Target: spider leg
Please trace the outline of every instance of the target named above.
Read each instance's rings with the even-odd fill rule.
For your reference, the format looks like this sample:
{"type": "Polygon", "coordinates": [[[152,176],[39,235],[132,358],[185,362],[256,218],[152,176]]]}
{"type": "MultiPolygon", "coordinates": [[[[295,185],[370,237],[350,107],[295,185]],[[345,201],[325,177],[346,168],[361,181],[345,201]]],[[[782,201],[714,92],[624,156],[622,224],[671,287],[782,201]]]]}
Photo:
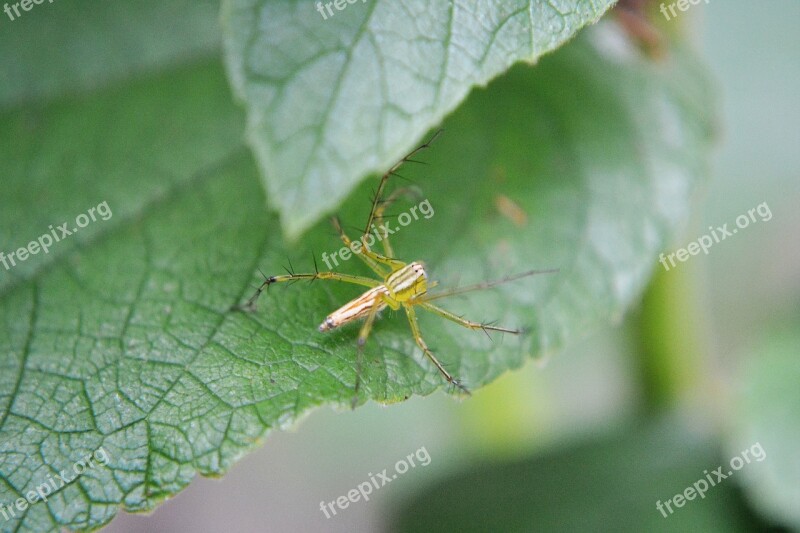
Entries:
{"type": "Polygon", "coordinates": [[[345,274],[334,272],[296,273],[290,272],[284,275],[265,277],[264,281],[244,305],[232,305],[231,310],[252,312],[256,310],[256,302],[262,292],[272,284],[283,282],[291,282],[303,280],[313,281],[317,279],[324,280],[331,280],[360,285],[372,288],[379,286],[381,282],[365,277],[345,274]]]}
{"type": "Polygon", "coordinates": [[[404,305],[403,307],[407,315],[414,339],[423,352],[433,363],[444,377],[447,382],[454,385],[467,394],[470,394],[470,391],[448,372],[428,347],[423,338],[420,331],[415,311],[411,305],[404,305]]]}
{"type": "MultiPolygon", "coordinates": [[[[405,265],[400,261],[379,255],[371,251],[364,243],[363,238],[357,251],[352,253],[363,261],[366,265],[382,278],[389,274],[384,267],[388,267],[392,270],[405,265]]],[[[338,233],[345,246],[353,251],[352,241],[342,227],[338,218],[334,216],[330,221],[338,233]]]]}
{"type": "Polygon", "coordinates": [[[507,283],[530,276],[538,274],[555,273],[559,272],[559,269],[549,269],[545,270],[533,270],[506,277],[500,279],[483,282],[469,286],[459,287],[438,292],[427,293],[419,297],[416,303],[420,304],[424,302],[428,302],[439,299],[474,291],[488,289],[503,284],[507,283]]]}
{"type": "MultiPolygon", "coordinates": [[[[418,198],[421,196],[419,192],[416,188],[404,187],[394,190],[385,200],[381,200],[375,210],[373,218],[374,222],[372,226],[375,229],[384,251],[384,255],[388,257],[394,257],[394,253],[389,238],[389,232],[386,227],[386,223],[384,220],[384,213],[400,196],[413,196],[418,198]]],[[[362,243],[366,242],[370,229],[368,226],[362,238],[362,243]]]]}
{"type": "Polygon", "coordinates": [[[430,303],[424,302],[417,304],[422,308],[454,322],[464,327],[474,330],[481,330],[488,335],[488,331],[496,331],[516,334],[520,334],[522,330],[509,328],[471,321],[430,303]]]}
{"type": "MultiPolygon", "coordinates": [[[[363,234],[365,238],[369,232],[372,225],[376,220],[376,213],[381,205],[385,187],[390,176],[395,175],[397,170],[406,162],[421,163],[411,158],[416,154],[429,147],[436,138],[444,131],[440,129],[433,134],[430,139],[423,144],[419,146],[409,153],[396,163],[382,176],[377,189],[373,198],[372,207],[363,234]]],[[[389,256],[389,250],[385,250],[389,256]]]]}

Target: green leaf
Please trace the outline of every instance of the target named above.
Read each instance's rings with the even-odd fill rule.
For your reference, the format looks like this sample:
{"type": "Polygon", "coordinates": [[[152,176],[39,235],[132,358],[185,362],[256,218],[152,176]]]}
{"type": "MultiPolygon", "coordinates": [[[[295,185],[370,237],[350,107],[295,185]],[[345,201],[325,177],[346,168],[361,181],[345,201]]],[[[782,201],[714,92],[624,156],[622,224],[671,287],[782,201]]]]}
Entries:
{"type": "Polygon", "coordinates": [[[597,441],[564,446],[542,456],[511,462],[472,466],[418,492],[396,511],[392,531],[462,531],[546,532],[579,531],[695,531],[714,532],[757,531],[765,528],[742,503],[734,483],[724,482],[707,488],[701,499],[692,485],[724,462],[709,441],[679,425],[665,421],[597,441]],[[680,501],[680,508],[670,501],[676,494],[684,495],[687,488],[693,488],[688,494],[692,499],[680,501]]]}
{"type": "Polygon", "coordinates": [[[31,9],[27,12],[17,4],[18,17],[12,7],[20,2],[8,2],[10,14],[0,12],[0,51],[0,109],[23,102],[31,102],[98,88],[113,82],[137,76],[156,69],[178,64],[197,57],[207,56],[217,48],[220,39],[217,24],[218,1],[212,0],[142,0],[132,3],[92,0],[77,2],[51,1],[40,3],[29,3],[31,9]]]}
{"type": "Polygon", "coordinates": [[[4,158],[0,186],[0,252],[14,251],[66,221],[72,222],[76,216],[104,200],[109,203],[114,216],[108,221],[89,225],[74,236],[56,244],[46,253],[38,253],[8,270],[0,266],[0,294],[19,281],[30,279],[94,237],[140,216],[146,206],[164,197],[194,173],[218,161],[241,143],[237,128],[243,125],[243,119],[230,101],[225,81],[211,75],[216,71],[207,68],[176,75],[176,82],[140,82],[75,100],[70,99],[46,105],[24,107],[4,114],[0,131],[0,144],[13,148],[4,158]]]}
{"type": "Polygon", "coordinates": [[[791,326],[771,331],[761,344],[752,350],[746,363],[739,370],[740,377],[733,419],[735,423],[727,445],[730,455],[736,455],[758,443],[766,456],[762,461],[745,466],[737,475],[749,498],[764,515],[779,523],[795,528],[800,528],[800,512],[796,503],[800,500],[800,460],[798,456],[798,443],[800,439],[800,425],[796,414],[800,411],[800,362],[797,357],[800,352],[800,336],[796,320],[791,326]]]}
{"type": "MultiPolygon", "coordinates": [[[[321,334],[315,328],[329,312],[361,292],[355,287],[323,282],[276,287],[262,297],[256,314],[231,313],[228,308],[250,296],[258,267],[277,274],[289,257],[297,270],[312,270],[311,252],[322,262],[341,246],[328,223],[320,223],[298,244],[282,240],[277,217],[266,214],[256,166],[236,139],[244,121],[232,106],[218,67],[203,65],[115,89],[5,113],[0,122],[0,141],[13,148],[0,164],[0,250],[7,254],[105,200],[114,213],[9,270],[0,267],[0,350],[6,354],[0,369],[0,504],[9,504],[100,448],[109,456],[108,464],[88,469],[48,498],[17,512],[8,524],[31,530],[96,527],[111,519],[119,506],[144,511],[183,488],[197,472],[218,476],[271,429],[288,426],[317,405],[350,405],[356,368],[354,327],[321,334]]],[[[661,63],[651,63],[611,23],[599,25],[534,68],[520,65],[470,98],[445,124],[446,131],[421,158],[430,164],[404,167],[401,173],[416,182],[435,214],[414,220],[397,232],[394,247],[403,260],[426,260],[431,276],[446,285],[465,284],[536,268],[560,268],[559,274],[536,277],[441,303],[456,313],[530,330],[524,337],[487,338],[430,315],[421,316],[422,333],[447,368],[473,389],[578,335],[618,317],[638,297],[670,235],[687,213],[690,197],[705,167],[712,109],[702,69],[678,47],[661,63]],[[497,209],[511,202],[519,209],[497,209]]],[[[417,350],[402,313],[384,312],[366,346],[360,401],[394,402],[446,387],[441,375],[417,350]]],[[[364,225],[371,182],[363,184],[340,210],[345,225],[364,225]]],[[[336,270],[364,274],[357,260],[351,259],[336,270]]],[[[411,212],[407,203],[394,206],[394,213],[411,212]]]]}
{"type": "Polygon", "coordinates": [[[332,15],[316,1],[223,0],[225,58],[232,85],[248,110],[247,138],[259,164],[270,204],[280,213],[282,225],[288,236],[294,239],[322,216],[336,208],[369,173],[383,171],[410,149],[427,130],[437,125],[464,100],[472,88],[484,85],[519,61],[534,63],[542,55],[560,46],[582,27],[597,20],[615,0],[549,0],[490,2],[430,2],[423,0],[373,0],[340,4],[347,7],[342,12],[332,7],[332,15]]]}
{"type": "Polygon", "coordinates": [[[80,99],[21,109],[3,116],[0,137],[5,146],[14,146],[2,163],[0,249],[6,256],[64,222],[74,229],[76,216],[105,201],[113,216],[93,223],[7,271],[0,266],[0,458],[0,505],[12,504],[63,470],[72,475],[73,464],[102,448],[111,457],[107,467],[92,468],[52,494],[48,500],[0,517],[3,531],[8,525],[34,531],[97,527],[111,519],[121,503],[128,509],[142,509],[188,483],[194,471],[186,454],[206,455],[206,471],[213,471],[221,450],[200,452],[209,433],[203,428],[215,424],[213,396],[200,401],[212,411],[194,410],[185,387],[202,384],[185,374],[189,363],[213,335],[236,293],[219,291],[218,282],[227,287],[238,269],[239,282],[250,274],[261,235],[251,224],[263,211],[259,187],[256,181],[244,179],[249,167],[237,133],[245,122],[230,100],[228,87],[221,68],[212,64],[80,99]],[[184,426],[197,434],[189,448],[170,431],[184,426]],[[237,157],[243,172],[225,162],[237,157]],[[227,183],[238,179],[236,189],[227,183]]]}

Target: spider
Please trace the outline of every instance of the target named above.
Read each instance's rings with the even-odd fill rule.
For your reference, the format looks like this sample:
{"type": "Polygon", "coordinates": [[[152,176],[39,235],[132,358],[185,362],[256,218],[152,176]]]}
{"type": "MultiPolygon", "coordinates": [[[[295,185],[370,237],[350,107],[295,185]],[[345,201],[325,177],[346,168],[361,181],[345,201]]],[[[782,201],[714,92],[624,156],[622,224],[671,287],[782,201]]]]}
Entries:
{"type": "MultiPolygon", "coordinates": [[[[234,306],[234,309],[252,312],[256,310],[256,302],[263,291],[274,283],[289,282],[302,280],[333,280],[367,287],[366,292],[329,314],[318,327],[319,332],[326,332],[358,320],[363,320],[357,339],[357,365],[352,408],[357,404],[360,384],[361,361],[364,347],[377,316],[387,307],[396,310],[403,309],[407,317],[413,338],[426,357],[432,362],[447,382],[469,395],[469,390],[447,370],[430,349],[422,337],[418,322],[416,308],[428,311],[471,330],[492,331],[515,334],[520,334],[522,330],[471,321],[431,303],[435,300],[471,291],[489,288],[535,274],[556,272],[556,269],[530,271],[501,279],[433,293],[427,291],[438,284],[429,280],[425,265],[421,260],[408,263],[395,258],[387,232],[381,240],[384,254],[373,251],[367,243],[368,233],[373,224],[384,230],[384,211],[400,196],[411,191],[407,188],[399,188],[383,200],[384,190],[391,175],[402,177],[396,172],[406,162],[420,163],[412,159],[416,154],[429,147],[442,130],[438,130],[427,142],[419,146],[396,163],[382,176],[372,201],[372,206],[358,252],[354,254],[379,276],[381,280],[331,271],[320,271],[315,267],[314,273],[297,273],[287,269],[287,274],[265,277],[264,281],[244,305],[234,306]]],[[[352,242],[342,227],[337,217],[332,217],[332,224],[346,247],[352,248],[352,242]]]]}

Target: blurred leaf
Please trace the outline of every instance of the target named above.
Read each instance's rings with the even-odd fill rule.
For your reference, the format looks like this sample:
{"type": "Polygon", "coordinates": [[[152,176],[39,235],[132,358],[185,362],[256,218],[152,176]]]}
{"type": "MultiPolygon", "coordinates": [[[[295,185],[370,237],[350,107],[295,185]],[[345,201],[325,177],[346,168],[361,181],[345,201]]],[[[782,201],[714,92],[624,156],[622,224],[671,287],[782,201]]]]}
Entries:
{"type": "Polygon", "coordinates": [[[213,0],[142,0],[132,3],[97,0],[72,1],[50,0],[43,3],[30,4],[30,11],[24,11],[17,2],[7,2],[11,15],[1,12],[0,53],[0,110],[15,104],[62,96],[69,93],[95,89],[113,81],[128,79],[155,69],[179,64],[197,57],[206,57],[217,48],[219,41],[218,17],[219,3],[213,0]],[[13,5],[18,5],[19,18],[14,12],[13,5]]]}
{"type": "Polygon", "coordinates": [[[346,10],[327,12],[322,2],[306,1],[223,0],[223,23],[227,66],[233,86],[248,110],[247,138],[259,164],[271,206],[278,210],[286,235],[295,238],[326,213],[336,208],[369,173],[386,169],[412,147],[424,132],[435,126],[463,101],[473,87],[482,86],[520,60],[533,63],[543,54],[557,48],[583,26],[598,19],[615,0],[549,0],[490,2],[430,2],[423,0],[375,0],[343,3],[346,10]]]}
{"type": "MultiPolygon", "coordinates": [[[[235,139],[243,122],[233,108],[218,71],[213,65],[176,72],[115,90],[4,114],[0,123],[0,139],[15,148],[0,164],[0,251],[11,251],[104,200],[115,211],[112,219],[94,224],[3,274],[0,296],[0,349],[7,354],[0,375],[0,502],[11,502],[102,445],[110,457],[109,466],[89,469],[44,503],[34,504],[10,524],[36,530],[97,527],[111,518],[120,504],[131,510],[148,509],[185,486],[196,473],[221,474],[270,429],[291,424],[316,405],[349,403],[355,378],[354,329],[347,328],[324,335],[315,330],[326,314],[360,292],[355,287],[321,283],[277,287],[262,298],[257,314],[228,313],[230,305],[249,296],[258,265],[272,274],[291,257],[298,270],[311,269],[311,252],[328,257],[341,246],[326,222],[297,245],[282,241],[277,218],[264,213],[257,170],[235,139]]],[[[702,68],[678,48],[664,63],[651,64],[609,23],[595,28],[536,67],[520,66],[475,95],[446,122],[447,132],[421,157],[430,164],[401,170],[422,188],[434,212],[397,231],[395,246],[400,258],[427,260],[432,276],[445,282],[471,282],[535,268],[559,267],[560,273],[525,280],[442,304],[475,319],[529,328],[527,337],[490,339],[425,315],[422,332],[448,369],[473,388],[621,314],[638,297],[673,229],[687,214],[689,199],[705,166],[712,108],[702,68]]],[[[385,312],[367,346],[361,398],[390,402],[445,387],[442,378],[416,348],[402,315],[385,312]]],[[[364,224],[369,184],[364,184],[340,211],[346,224],[364,224]]],[[[336,268],[359,273],[357,260],[336,268]]]]}
{"type": "Polygon", "coordinates": [[[521,532],[526,531],[597,531],[620,532],[661,531],[693,531],[716,532],[751,531],[759,529],[755,519],[744,507],[733,483],[721,483],[709,488],[702,499],[696,494],[679,507],[663,505],[705,476],[704,470],[711,471],[720,464],[720,459],[709,442],[675,424],[662,423],[607,439],[559,448],[545,455],[516,462],[485,464],[465,470],[422,490],[397,510],[391,529],[396,532],[479,531],[521,532]],[[663,513],[656,506],[661,501],[663,513]]]}
{"type": "Polygon", "coordinates": [[[772,331],[750,356],[740,373],[741,388],[738,392],[737,407],[733,417],[735,430],[728,444],[730,455],[736,455],[758,443],[766,454],[766,458],[754,468],[744,468],[736,476],[746,490],[747,497],[767,516],[778,522],[800,530],[800,456],[797,451],[800,440],[800,386],[800,359],[800,336],[796,323],[790,328],[772,331]]]}

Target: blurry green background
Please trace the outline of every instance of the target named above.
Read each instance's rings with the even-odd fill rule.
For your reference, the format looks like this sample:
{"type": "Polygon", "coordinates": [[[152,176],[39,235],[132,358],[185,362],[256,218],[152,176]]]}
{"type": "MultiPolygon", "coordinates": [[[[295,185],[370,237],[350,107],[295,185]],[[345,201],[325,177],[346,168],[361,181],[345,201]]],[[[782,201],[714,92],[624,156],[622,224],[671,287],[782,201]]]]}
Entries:
{"type": "Polygon", "coordinates": [[[710,184],[695,200],[692,220],[670,252],[760,204],[768,202],[773,220],[757,223],[665,274],[654,260],[655,278],[644,304],[617,327],[593,333],[556,356],[507,375],[460,403],[440,393],[385,408],[372,403],[353,412],[316,411],[292,431],[272,433],[261,448],[246,456],[221,480],[200,478],[149,516],[119,514],[107,531],[321,531],[460,530],[486,519],[499,530],[535,531],[586,528],[596,530],[755,530],[783,516],[800,527],[798,516],[786,516],[787,501],[800,508],[798,493],[779,489],[788,482],[800,487],[800,450],[798,392],[791,397],[759,395],[776,387],[771,379],[782,380],[789,394],[800,382],[797,334],[800,321],[800,179],[800,102],[800,32],[800,1],[786,0],[765,3],[713,0],[681,14],[717,82],[723,114],[710,184]],[[667,500],[759,440],[768,458],[751,464],[666,519],[656,510],[656,500],[667,500]],[[432,460],[428,466],[419,466],[327,520],[318,506],[343,494],[424,445],[432,460]],[[771,358],[784,366],[769,376],[771,358]],[[784,495],[780,503],[765,486],[784,495]]]}

